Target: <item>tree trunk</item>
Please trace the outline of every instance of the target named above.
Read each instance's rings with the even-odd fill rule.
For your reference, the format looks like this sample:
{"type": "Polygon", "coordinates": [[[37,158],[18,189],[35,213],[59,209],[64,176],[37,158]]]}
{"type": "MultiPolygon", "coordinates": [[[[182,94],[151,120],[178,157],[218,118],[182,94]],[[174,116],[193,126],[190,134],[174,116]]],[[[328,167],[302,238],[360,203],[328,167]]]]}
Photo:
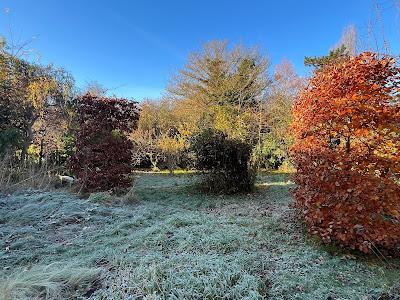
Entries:
{"type": "Polygon", "coordinates": [[[25,138],[23,144],[23,145],[21,156],[21,160],[25,162],[28,156],[28,149],[33,139],[33,131],[32,126],[33,128],[34,121],[27,125],[27,126],[25,134],[25,138]]]}
{"type": "Polygon", "coordinates": [[[155,157],[156,156],[155,158],[152,153],[149,154],[150,162],[151,162],[153,171],[157,171],[158,169],[157,165],[158,163],[158,157],[156,153],[155,157]]]}
{"type": "Polygon", "coordinates": [[[350,153],[351,148],[350,147],[350,140],[351,142],[350,137],[349,135],[346,139],[346,152],[349,153],[350,153]]]}
{"type": "Polygon", "coordinates": [[[44,146],[44,139],[42,138],[40,142],[40,146],[39,159],[39,167],[42,167],[43,160],[44,146]]]}

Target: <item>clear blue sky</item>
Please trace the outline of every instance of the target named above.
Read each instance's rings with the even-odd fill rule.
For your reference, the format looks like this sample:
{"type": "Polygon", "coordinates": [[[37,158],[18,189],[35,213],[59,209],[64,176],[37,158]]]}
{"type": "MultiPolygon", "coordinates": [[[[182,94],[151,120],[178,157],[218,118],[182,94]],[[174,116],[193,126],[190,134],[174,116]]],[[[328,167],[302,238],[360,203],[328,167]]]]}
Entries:
{"type": "MultiPolygon", "coordinates": [[[[380,4],[385,35],[390,44],[392,52],[400,53],[400,18],[394,4],[395,0],[288,0],[262,1],[244,0],[240,1],[216,0],[164,0],[109,1],[95,0],[0,0],[1,11],[0,18],[0,33],[8,38],[10,26],[15,40],[24,41],[36,37],[31,46],[40,53],[42,63],[52,63],[65,68],[73,74],[78,84],[82,86],[85,82],[95,80],[109,88],[118,96],[133,97],[140,101],[143,97],[157,97],[162,93],[171,75],[184,65],[188,53],[199,49],[203,43],[215,39],[227,39],[231,44],[240,43],[249,46],[258,46],[262,52],[270,57],[272,64],[277,64],[283,57],[293,61],[298,73],[304,75],[307,71],[302,64],[305,55],[323,55],[338,41],[345,25],[354,24],[365,35],[369,18],[375,20],[374,2],[380,4]]],[[[380,25],[376,25],[376,32],[380,35],[380,25]]]]}

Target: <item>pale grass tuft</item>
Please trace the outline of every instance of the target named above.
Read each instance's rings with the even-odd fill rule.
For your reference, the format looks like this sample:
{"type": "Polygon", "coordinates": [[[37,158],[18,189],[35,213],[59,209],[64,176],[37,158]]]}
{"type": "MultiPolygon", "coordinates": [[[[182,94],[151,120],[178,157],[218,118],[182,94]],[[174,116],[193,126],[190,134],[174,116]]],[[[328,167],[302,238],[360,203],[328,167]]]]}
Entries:
{"type": "Polygon", "coordinates": [[[105,192],[101,192],[91,193],[88,199],[89,202],[100,203],[109,203],[112,201],[113,197],[111,193],[107,191],[105,192]]]}
{"type": "Polygon", "coordinates": [[[80,292],[82,294],[95,284],[101,273],[101,269],[66,266],[61,266],[58,264],[51,264],[46,266],[36,266],[29,270],[23,270],[15,271],[7,277],[1,279],[0,284],[0,300],[44,299],[66,299],[80,292]]]}
{"type": "Polygon", "coordinates": [[[138,202],[138,198],[135,191],[135,186],[132,186],[127,192],[126,194],[121,197],[121,202],[125,204],[132,204],[138,202]]]}

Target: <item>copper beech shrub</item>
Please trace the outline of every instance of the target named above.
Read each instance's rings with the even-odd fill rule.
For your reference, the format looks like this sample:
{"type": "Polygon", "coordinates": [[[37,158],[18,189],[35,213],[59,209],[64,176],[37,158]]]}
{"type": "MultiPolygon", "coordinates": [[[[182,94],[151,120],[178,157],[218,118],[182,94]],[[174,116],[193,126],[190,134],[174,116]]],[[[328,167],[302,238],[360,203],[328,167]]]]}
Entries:
{"type": "Polygon", "coordinates": [[[343,246],[369,253],[383,250],[398,251],[400,245],[400,70],[393,58],[366,52],[355,57],[315,71],[307,86],[296,101],[293,111],[293,132],[296,140],[291,150],[291,154],[298,173],[294,176],[297,187],[294,191],[295,203],[301,210],[311,233],[320,236],[324,242],[335,242],[343,246]]]}
{"type": "Polygon", "coordinates": [[[71,161],[71,167],[73,171],[83,185],[85,191],[119,191],[131,186],[130,174],[132,169],[132,142],[128,139],[126,135],[136,128],[139,115],[135,102],[131,102],[124,99],[99,97],[94,96],[90,94],[87,94],[78,100],[78,120],[80,129],[77,135],[76,149],[76,153],[71,161]]]}

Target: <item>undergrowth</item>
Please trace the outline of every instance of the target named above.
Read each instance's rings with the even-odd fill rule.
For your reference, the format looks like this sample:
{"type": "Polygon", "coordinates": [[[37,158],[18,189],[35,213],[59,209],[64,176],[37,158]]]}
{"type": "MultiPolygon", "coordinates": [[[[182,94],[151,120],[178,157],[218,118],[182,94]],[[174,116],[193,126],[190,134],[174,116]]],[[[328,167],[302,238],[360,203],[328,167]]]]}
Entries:
{"type": "Polygon", "coordinates": [[[35,189],[46,190],[52,187],[59,181],[56,175],[61,169],[61,166],[48,165],[44,163],[40,167],[37,163],[28,161],[15,161],[10,157],[4,157],[0,159],[0,192],[7,193],[11,193],[18,190],[31,188],[35,189]]]}

